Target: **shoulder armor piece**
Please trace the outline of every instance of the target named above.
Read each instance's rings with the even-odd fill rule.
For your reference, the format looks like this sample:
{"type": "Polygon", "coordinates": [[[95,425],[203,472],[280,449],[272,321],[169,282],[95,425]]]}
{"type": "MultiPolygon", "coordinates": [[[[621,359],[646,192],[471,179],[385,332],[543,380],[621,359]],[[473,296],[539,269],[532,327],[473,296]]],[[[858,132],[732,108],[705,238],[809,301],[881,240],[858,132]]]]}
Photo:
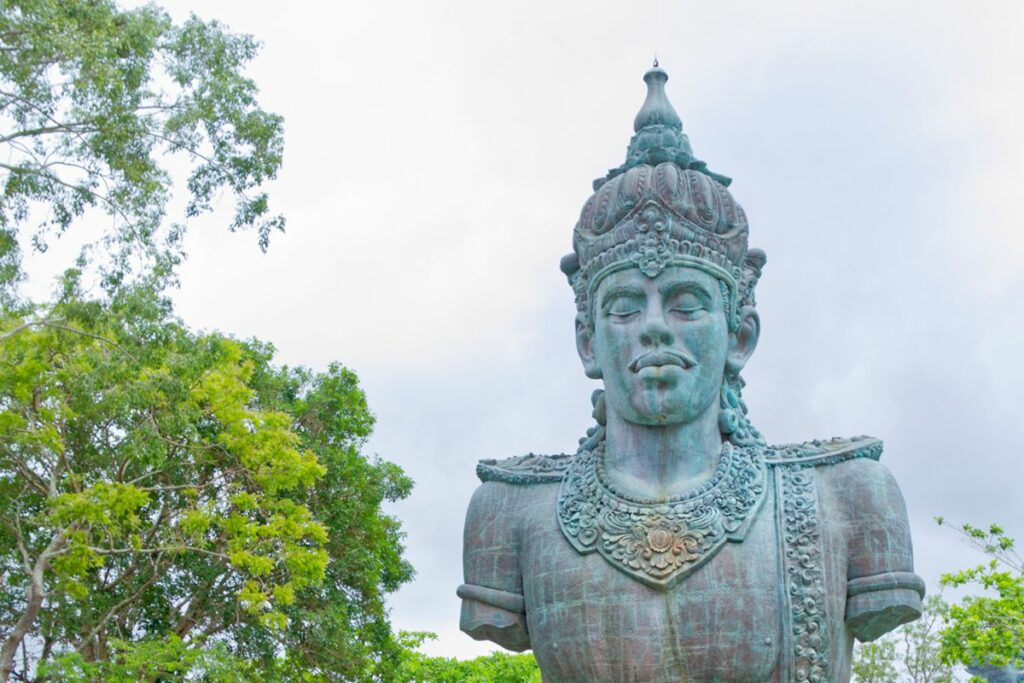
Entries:
{"type": "Polygon", "coordinates": [[[480,460],[475,471],[482,482],[495,481],[520,485],[560,482],[574,456],[569,454],[543,455],[530,453],[526,455],[513,457],[501,460],[490,459],[480,460]]]}
{"type": "Polygon", "coordinates": [[[878,461],[883,448],[882,440],[869,436],[858,436],[850,438],[835,437],[828,440],[814,440],[798,444],[789,444],[770,446],[766,451],[765,463],[772,466],[783,465],[801,467],[810,467],[834,464],[856,458],[869,458],[878,461]]]}

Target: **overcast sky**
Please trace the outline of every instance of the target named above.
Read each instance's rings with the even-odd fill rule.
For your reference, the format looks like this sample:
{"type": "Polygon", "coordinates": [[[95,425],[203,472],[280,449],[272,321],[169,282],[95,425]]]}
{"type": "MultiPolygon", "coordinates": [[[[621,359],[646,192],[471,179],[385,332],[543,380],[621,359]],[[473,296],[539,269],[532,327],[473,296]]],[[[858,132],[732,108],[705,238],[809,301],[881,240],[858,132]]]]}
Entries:
{"type": "MultiPolygon", "coordinates": [[[[1017,429],[1024,421],[1024,322],[1018,292],[1024,281],[1024,234],[1017,208],[1024,186],[1024,2],[756,2],[389,2],[283,3],[178,0],[162,3],[180,20],[191,10],[258,37],[265,45],[251,69],[265,107],[286,117],[286,163],[271,189],[273,208],[288,215],[288,230],[261,256],[254,235],[224,231],[229,207],[192,225],[177,311],[192,326],[272,341],[280,362],[321,368],[336,359],[357,371],[379,423],[367,450],[399,464],[418,482],[410,498],[390,509],[403,520],[416,579],[390,599],[395,626],[439,633],[431,653],[468,657],[492,649],[458,632],[462,523],[480,458],[572,450],[589,423],[591,389],[574,351],[572,294],[557,267],[593,179],[621,163],[645,89],[641,78],[655,51],[670,77],[667,89],[699,158],[735,181],[730,189],[749,214],[751,243],[769,254],[758,297],[763,327],[761,342],[745,373],[752,420],[773,443],[867,433],[885,439],[884,461],[903,487],[913,528],[918,571],[933,588],[939,575],[977,560],[933,516],[984,524],[999,520],[1024,543],[1024,472],[1017,429]]],[[[35,257],[29,265],[43,274],[48,262],[35,257]]]]}

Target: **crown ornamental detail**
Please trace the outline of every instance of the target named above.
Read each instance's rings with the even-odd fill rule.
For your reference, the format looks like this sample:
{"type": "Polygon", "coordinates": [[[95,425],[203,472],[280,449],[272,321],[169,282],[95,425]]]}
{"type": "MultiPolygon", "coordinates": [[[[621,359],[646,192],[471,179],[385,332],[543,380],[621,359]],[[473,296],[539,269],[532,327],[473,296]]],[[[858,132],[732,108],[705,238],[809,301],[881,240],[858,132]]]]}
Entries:
{"type": "Polygon", "coordinates": [[[729,315],[731,322],[739,305],[753,304],[753,290],[765,261],[764,252],[748,248],[748,223],[744,211],[727,190],[731,179],[709,171],[705,163],[695,158],[687,135],[683,132],[682,121],[665,94],[666,72],[656,65],[644,74],[648,94],[634,121],[634,133],[628,148],[626,162],[594,182],[595,192],[586,202],[573,232],[573,253],[563,258],[561,266],[575,292],[578,310],[583,317],[592,320],[589,301],[602,277],[621,268],[636,267],[649,277],[655,277],[671,264],[701,268],[718,278],[729,290],[729,315]]]}

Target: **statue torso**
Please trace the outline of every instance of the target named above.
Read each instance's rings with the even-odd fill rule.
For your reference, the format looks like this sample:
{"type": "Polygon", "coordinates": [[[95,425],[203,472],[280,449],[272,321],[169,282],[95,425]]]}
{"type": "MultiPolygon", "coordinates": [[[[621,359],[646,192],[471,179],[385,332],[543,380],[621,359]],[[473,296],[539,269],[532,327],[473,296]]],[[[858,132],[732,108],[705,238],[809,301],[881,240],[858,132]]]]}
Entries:
{"type": "Polygon", "coordinates": [[[545,683],[642,681],[653,683],[689,681],[777,681],[780,623],[779,567],[775,561],[777,541],[770,499],[762,513],[758,515],[742,543],[726,543],[714,557],[675,586],[664,592],[648,587],[618,570],[597,553],[581,556],[565,541],[555,516],[558,485],[547,485],[530,488],[531,513],[522,518],[520,555],[528,627],[533,648],[544,673],[545,683]]]}
{"type": "MultiPolygon", "coordinates": [[[[778,449],[766,454],[763,499],[742,525],[742,533],[714,546],[706,558],[669,585],[644,583],[609,552],[585,552],[559,522],[559,499],[574,458],[530,461],[529,467],[511,467],[481,488],[489,496],[481,504],[491,516],[484,526],[477,525],[472,508],[467,522],[466,553],[467,582],[522,596],[521,618],[547,683],[646,683],[770,681],[847,681],[854,634],[847,625],[848,578],[894,576],[897,584],[912,566],[905,518],[886,510],[889,493],[870,481],[885,469],[863,458],[865,453],[877,458],[880,442],[873,452],[861,450],[859,462],[830,463],[829,447],[836,453],[849,448],[824,441],[822,458],[805,466],[781,466],[786,454],[778,449]],[[844,512],[859,505],[878,526],[863,525],[844,512]],[[850,482],[875,490],[878,501],[867,500],[850,482]]],[[[890,602],[919,602],[917,594],[902,587],[890,602]]]]}

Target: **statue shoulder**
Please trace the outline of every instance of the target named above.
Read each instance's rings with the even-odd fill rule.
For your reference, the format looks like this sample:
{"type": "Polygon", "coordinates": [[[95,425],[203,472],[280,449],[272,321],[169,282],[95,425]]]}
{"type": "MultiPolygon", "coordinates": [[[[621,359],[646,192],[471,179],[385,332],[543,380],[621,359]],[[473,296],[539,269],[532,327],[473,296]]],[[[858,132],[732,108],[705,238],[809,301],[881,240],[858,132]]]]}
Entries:
{"type": "Polygon", "coordinates": [[[883,448],[882,440],[869,436],[847,437],[768,447],[764,461],[770,466],[794,469],[813,467],[819,470],[817,477],[820,494],[837,499],[830,504],[838,504],[852,523],[860,517],[875,515],[881,510],[906,510],[896,479],[879,461],[883,448]]]}
{"type": "Polygon", "coordinates": [[[799,444],[769,447],[766,452],[766,462],[782,472],[784,478],[796,483],[797,493],[810,494],[810,508],[817,508],[819,522],[830,534],[843,537],[846,550],[846,626],[856,639],[862,642],[874,640],[899,625],[920,617],[925,584],[914,572],[912,543],[905,503],[896,480],[886,467],[878,462],[882,449],[881,440],[863,436],[850,439],[817,440],[799,444]],[[815,469],[814,477],[793,476],[809,469],[815,469]],[[806,487],[807,481],[814,481],[813,490],[806,487]]]}
{"type": "Polygon", "coordinates": [[[883,448],[882,440],[869,436],[858,436],[849,438],[836,437],[826,440],[817,439],[797,444],[788,444],[769,446],[764,459],[767,465],[779,467],[818,467],[859,460],[870,461],[879,461],[883,448]]]}
{"type": "Polygon", "coordinates": [[[491,529],[488,543],[513,548],[516,544],[518,526],[531,515],[536,503],[542,499],[554,499],[558,487],[540,486],[544,484],[560,483],[574,455],[548,455],[528,454],[500,460],[488,459],[479,461],[476,471],[481,483],[474,492],[467,511],[466,526],[466,540],[484,537],[477,531],[482,528],[491,529]],[[494,535],[500,529],[503,540],[497,544],[494,535]]]}
{"type": "Polygon", "coordinates": [[[557,483],[561,481],[574,456],[570,454],[542,455],[530,453],[526,455],[513,457],[500,460],[490,459],[480,460],[475,471],[482,482],[500,482],[517,485],[527,485],[557,483]]]}
{"type": "Polygon", "coordinates": [[[817,476],[819,495],[827,497],[829,506],[841,511],[850,523],[858,523],[859,518],[873,516],[887,510],[906,510],[897,481],[887,468],[879,462],[883,447],[882,441],[869,435],[848,438],[835,438],[769,447],[766,452],[766,463],[777,468],[800,469],[812,467],[818,470],[817,476]]]}

